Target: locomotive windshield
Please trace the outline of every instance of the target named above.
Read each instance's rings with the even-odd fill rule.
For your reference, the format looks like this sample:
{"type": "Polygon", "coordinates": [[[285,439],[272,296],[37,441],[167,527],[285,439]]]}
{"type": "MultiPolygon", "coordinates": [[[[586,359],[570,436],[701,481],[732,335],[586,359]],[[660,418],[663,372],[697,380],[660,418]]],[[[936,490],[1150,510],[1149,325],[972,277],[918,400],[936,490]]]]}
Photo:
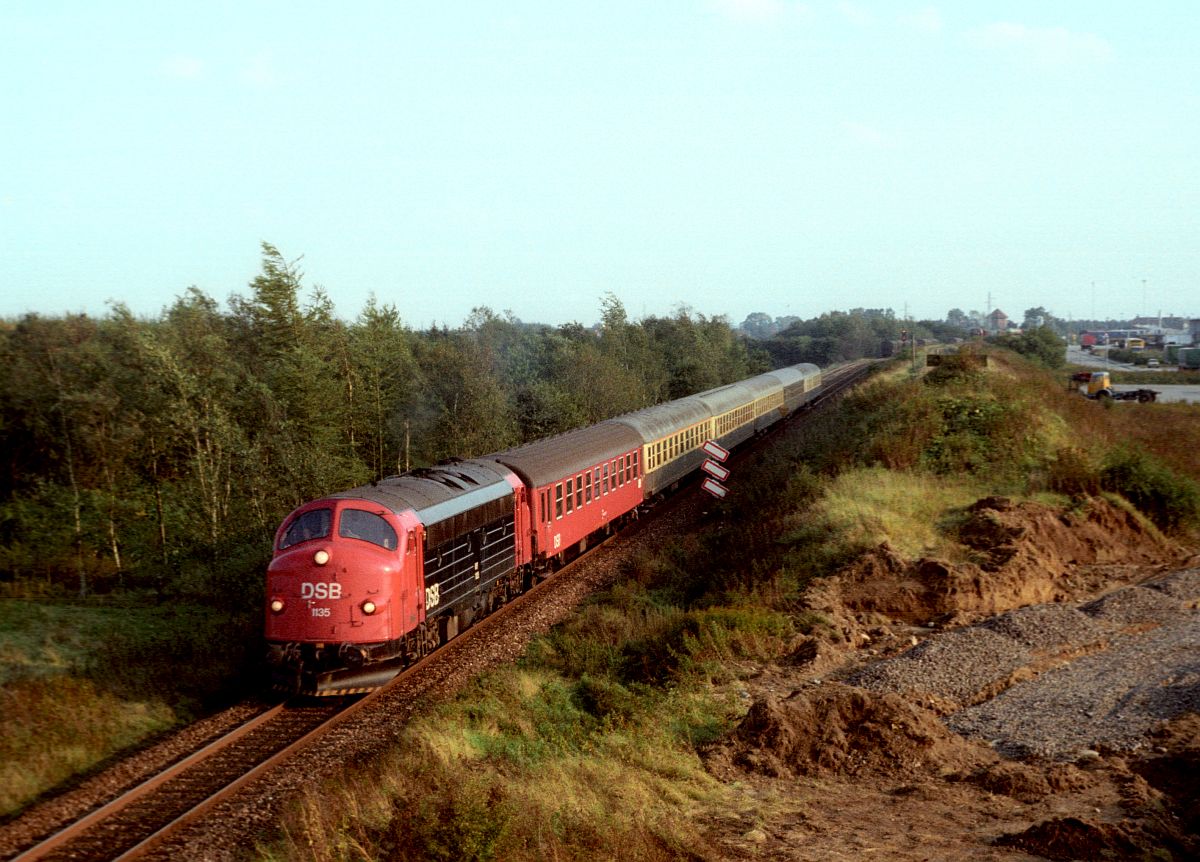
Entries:
{"type": "Polygon", "coordinates": [[[332,511],[327,508],[322,508],[308,511],[300,515],[291,522],[279,544],[279,550],[284,549],[305,541],[327,537],[330,532],[332,511]]]}
{"type": "Polygon", "coordinates": [[[346,509],[341,512],[338,533],[340,537],[357,539],[369,542],[389,550],[396,550],[398,543],[397,534],[390,524],[380,516],[371,512],[355,509],[346,509]]]}

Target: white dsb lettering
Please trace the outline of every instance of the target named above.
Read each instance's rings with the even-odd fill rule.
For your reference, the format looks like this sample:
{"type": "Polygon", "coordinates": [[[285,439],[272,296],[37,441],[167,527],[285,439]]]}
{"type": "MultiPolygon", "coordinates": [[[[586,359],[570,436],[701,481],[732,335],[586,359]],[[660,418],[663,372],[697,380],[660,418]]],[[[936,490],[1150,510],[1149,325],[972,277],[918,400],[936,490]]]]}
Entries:
{"type": "Polygon", "coordinates": [[[301,587],[301,599],[340,599],[342,594],[342,586],[340,583],[306,582],[302,582],[301,587]]]}

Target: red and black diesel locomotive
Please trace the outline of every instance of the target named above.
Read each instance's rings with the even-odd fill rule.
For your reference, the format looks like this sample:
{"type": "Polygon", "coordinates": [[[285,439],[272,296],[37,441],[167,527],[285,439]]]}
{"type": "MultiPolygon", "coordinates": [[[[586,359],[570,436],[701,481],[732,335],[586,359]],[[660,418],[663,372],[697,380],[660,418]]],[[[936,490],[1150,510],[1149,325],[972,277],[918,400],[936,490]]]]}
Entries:
{"type": "Polygon", "coordinates": [[[265,633],[274,685],[289,691],[319,695],[347,694],[372,689],[524,590],[631,516],[642,506],[700,467],[708,440],[730,449],[769,427],[816,396],[822,377],[816,365],[799,364],[497,453],[420,469],[308,502],[291,513],[277,531],[267,581],[265,633]]]}

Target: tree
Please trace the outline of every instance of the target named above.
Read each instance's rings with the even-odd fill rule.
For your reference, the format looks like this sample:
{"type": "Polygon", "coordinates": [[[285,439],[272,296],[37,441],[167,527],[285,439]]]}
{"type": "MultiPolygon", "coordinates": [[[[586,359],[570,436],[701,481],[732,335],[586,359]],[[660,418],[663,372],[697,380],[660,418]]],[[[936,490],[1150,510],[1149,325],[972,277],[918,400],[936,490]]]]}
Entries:
{"type": "Polygon", "coordinates": [[[958,308],[952,308],[948,313],[946,319],[946,323],[951,326],[966,330],[975,326],[974,321],[962,310],[958,308]]]}
{"type": "Polygon", "coordinates": [[[764,339],[774,335],[777,330],[773,319],[768,315],[762,312],[754,312],[747,316],[739,328],[748,337],[756,339],[764,339]]]}
{"type": "Polygon", "coordinates": [[[1010,349],[1028,357],[1051,369],[1057,369],[1065,363],[1066,348],[1063,339],[1049,326],[1042,326],[1035,329],[1025,331],[1018,335],[1000,335],[988,340],[1010,349]]]}
{"type": "Polygon", "coordinates": [[[434,332],[418,347],[417,360],[427,384],[416,412],[420,454],[430,463],[452,457],[471,457],[504,448],[519,442],[516,422],[504,391],[496,377],[494,362],[486,346],[461,330],[457,332],[434,332]]]}
{"type": "Polygon", "coordinates": [[[352,389],[358,395],[348,394],[353,425],[352,446],[366,462],[373,476],[381,477],[405,467],[409,417],[422,384],[421,374],[414,358],[410,336],[402,325],[399,313],[393,305],[380,306],[372,295],[350,333],[350,353],[352,365],[352,389]]]}

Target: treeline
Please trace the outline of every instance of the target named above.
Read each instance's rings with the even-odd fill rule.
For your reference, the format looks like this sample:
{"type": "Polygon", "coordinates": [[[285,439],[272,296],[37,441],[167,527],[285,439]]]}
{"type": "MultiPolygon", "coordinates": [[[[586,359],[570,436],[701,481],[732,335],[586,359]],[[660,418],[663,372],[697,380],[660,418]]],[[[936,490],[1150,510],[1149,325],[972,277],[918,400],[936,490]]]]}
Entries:
{"type": "Polygon", "coordinates": [[[749,376],[770,367],[765,354],[751,350],[724,320],[679,311],[674,317],[631,322],[615,296],[604,297],[597,327],[530,325],[481,307],[458,329],[411,330],[395,306],[371,300],[353,322],[340,321],[320,288],[302,300],[302,273],[273,247],[264,243],[261,273],[225,308],[192,287],[155,319],[139,319],[119,305],[102,319],[83,315],[55,318],[32,315],[0,324],[0,451],[4,452],[0,496],[0,591],[21,594],[134,590],[255,602],[273,531],[287,511],[309,498],[446,458],[474,456],[749,376]]]}
{"type": "Polygon", "coordinates": [[[938,321],[909,321],[896,317],[891,309],[854,309],[848,312],[832,311],[808,320],[794,322],[773,336],[757,341],[756,345],[767,352],[775,366],[809,362],[822,366],[863,357],[875,357],[883,354],[885,341],[896,350],[903,331],[912,338],[944,341],[968,336],[966,329],[938,321]]]}

